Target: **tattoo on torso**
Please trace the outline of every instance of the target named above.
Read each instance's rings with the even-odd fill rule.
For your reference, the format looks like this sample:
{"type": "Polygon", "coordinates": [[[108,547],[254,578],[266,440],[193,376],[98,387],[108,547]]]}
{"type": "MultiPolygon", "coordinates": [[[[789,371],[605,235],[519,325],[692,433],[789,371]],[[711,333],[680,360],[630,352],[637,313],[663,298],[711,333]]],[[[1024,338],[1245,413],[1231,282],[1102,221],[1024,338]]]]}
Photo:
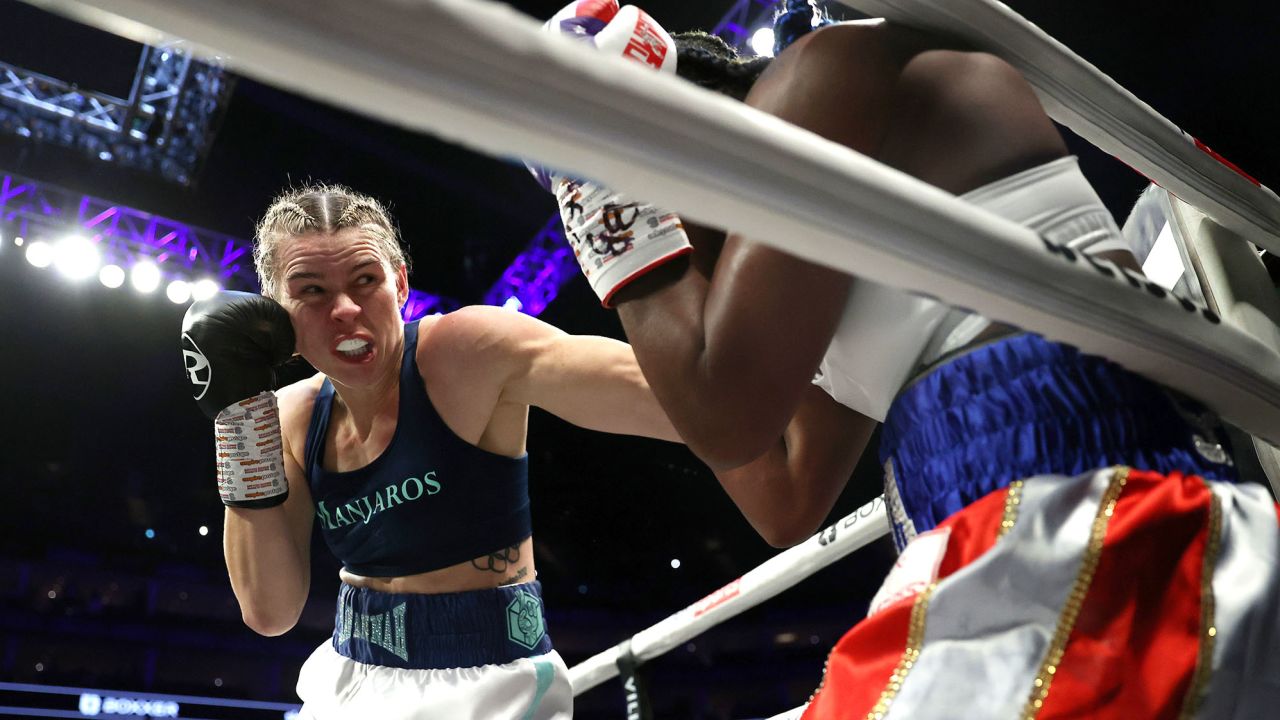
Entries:
{"type": "Polygon", "coordinates": [[[510,567],[520,561],[521,549],[519,545],[515,545],[496,552],[490,553],[483,557],[471,560],[472,566],[479,570],[497,573],[506,573],[510,567]]]}
{"type": "Polygon", "coordinates": [[[528,567],[520,567],[517,572],[501,581],[501,585],[511,585],[523,581],[529,572],[528,567]]]}

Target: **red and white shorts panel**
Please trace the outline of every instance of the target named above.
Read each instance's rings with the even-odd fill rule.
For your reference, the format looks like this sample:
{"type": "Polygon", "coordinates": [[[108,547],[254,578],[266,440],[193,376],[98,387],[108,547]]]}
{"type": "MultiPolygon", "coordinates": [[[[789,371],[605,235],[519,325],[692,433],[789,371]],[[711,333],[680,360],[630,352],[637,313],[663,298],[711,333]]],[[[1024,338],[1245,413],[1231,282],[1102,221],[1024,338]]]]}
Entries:
{"type": "Polygon", "coordinates": [[[831,653],[823,683],[803,715],[804,720],[859,718],[1266,718],[1280,709],[1280,531],[1277,506],[1262,487],[1205,481],[1198,477],[1115,468],[1073,477],[1039,475],[990,494],[910,542],[873,602],[869,616],[848,632],[831,653]]]}

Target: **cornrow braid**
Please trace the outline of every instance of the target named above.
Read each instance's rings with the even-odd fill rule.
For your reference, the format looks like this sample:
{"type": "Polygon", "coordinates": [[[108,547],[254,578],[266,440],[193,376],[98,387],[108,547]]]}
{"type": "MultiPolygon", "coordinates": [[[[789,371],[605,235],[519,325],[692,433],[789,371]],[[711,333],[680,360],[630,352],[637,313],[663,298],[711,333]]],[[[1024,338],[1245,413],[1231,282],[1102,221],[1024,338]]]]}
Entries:
{"type": "Polygon", "coordinates": [[[361,217],[373,216],[385,212],[380,205],[368,197],[356,196],[345,206],[334,225],[339,228],[355,225],[361,217]]]}
{"type": "Polygon", "coordinates": [[[726,95],[742,101],[770,61],[769,57],[741,57],[735,49],[718,36],[699,31],[691,31],[673,34],[678,53],[677,74],[683,78],[700,86],[726,95]]]}
{"type": "Polygon", "coordinates": [[[298,233],[313,229],[316,225],[315,220],[309,216],[303,208],[295,202],[289,201],[281,201],[274,204],[269,210],[262,222],[262,226],[279,226],[296,227],[298,233]]]}

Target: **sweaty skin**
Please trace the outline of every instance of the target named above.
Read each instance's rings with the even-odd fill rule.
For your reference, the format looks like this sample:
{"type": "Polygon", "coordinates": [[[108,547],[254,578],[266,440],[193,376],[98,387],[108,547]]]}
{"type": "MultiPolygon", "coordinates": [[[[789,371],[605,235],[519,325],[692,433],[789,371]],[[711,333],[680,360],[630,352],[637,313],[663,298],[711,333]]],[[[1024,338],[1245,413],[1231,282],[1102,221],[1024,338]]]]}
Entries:
{"type": "MultiPolygon", "coordinates": [[[[841,317],[854,278],[798,259],[738,235],[686,225],[695,250],[692,259],[674,261],[637,280],[617,296],[620,318],[650,385],[691,449],[716,471],[726,491],[766,540],[782,547],[804,540],[823,521],[843,488],[876,423],[835,401],[810,383],[841,317]]],[[[1003,60],[879,21],[833,25],[802,38],[775,59],[745,99],[747,104],[858,151],[956,195],[1067,154],[1066,147],[1026,81],[1003,60]]]]}

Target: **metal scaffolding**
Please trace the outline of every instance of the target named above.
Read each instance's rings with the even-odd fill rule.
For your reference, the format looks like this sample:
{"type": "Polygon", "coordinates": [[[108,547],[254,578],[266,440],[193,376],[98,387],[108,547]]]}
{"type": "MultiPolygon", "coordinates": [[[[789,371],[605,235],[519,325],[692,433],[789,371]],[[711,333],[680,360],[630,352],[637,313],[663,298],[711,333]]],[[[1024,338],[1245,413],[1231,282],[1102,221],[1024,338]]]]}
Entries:
{"type": "MultiPolygon", "coordinates": [[[[196,61],[177,43],[144,47],[129,97],[124,99],[79,88],[73,84],[0,62],[0,131],[77,149],[100,160],[153,171],[178,184],[189,184],[209,149],[218,115],[226,104],[234,78],[221,67],[196,61]]],[[[108,262],[129,265],[148,257],[174,278],[213,277],[228,288],[257,289],[249,242],[25,178],[3,174],[0,189],[0,226],[9,236],[59,236],[78,231],[100,245],[108,262]]],[[[564,284],[578,275],[575,259],[562,233],[559,216],[552,216],[485,294],[484,303],[514,307],[534,316],[542,312],[564,284]]],[[[780,0],[737,0],[712,31],[737,48],[749,52],[750,33],[772,15],[780,0]]],[[[413,289],[403,312],[406,320],[458,308],[461,302],[413,289]]]]}
{"type": "Polygon", "coordinates": [[[3,231],[5,250],[16,245],[19,237],[26,243],[37,240],[54,241],[69,235],[80,235],[99,245],[104,261],[127,267],[143,260],[150,260],[158,265],[166,279],[192,280],[207,277],[218,281],[223,287],[253,290],[258,288],[253,267],[251,245],[246,241],[88,195],[83,195],[57,186],[10,174],[1,174],[0,179],[0,227],[3,231]]]}
{"type": "Polygon", "coordinates": [[[226,105],[233,79],[222,67],[193,60],[179,42],[143,48],[128,98],[118,98],[0,61],[0,132],[75,149],[97,159],[150,171],[181,185],[190,184],[212,142],[218,114],[226,105]]]}
{"type": "MultiPolygon", "coordinates": [[[[194,226],[92,196],[79,194],[58,186],[11,174],[0,174],[0,255],[17,249],[18,245],[38,241],[55,242],[70,235],[81,235],[98,246],[104,262],[127,268],[147,259],[158,265],[165,280],[185,280],[214,279],[222,288],[255,291],[259,289],[252,260],[252,246],[249,241],[194,226]]],[[[429,314],[452,311],[461,305],[455,300],[411,289],[403,314],[407,321],[429,314]]]]}

